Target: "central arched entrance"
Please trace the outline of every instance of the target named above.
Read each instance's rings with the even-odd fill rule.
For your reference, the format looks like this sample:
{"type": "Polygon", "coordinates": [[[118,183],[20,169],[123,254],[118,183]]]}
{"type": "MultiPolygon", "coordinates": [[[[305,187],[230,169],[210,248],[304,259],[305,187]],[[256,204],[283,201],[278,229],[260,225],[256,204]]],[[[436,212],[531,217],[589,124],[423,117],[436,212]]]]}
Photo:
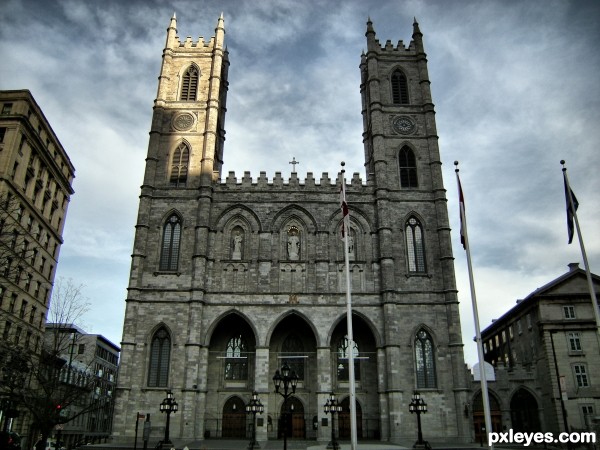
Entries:
{"type": "MultiPolygon", "coordinates": [[[[473,423],[475,435],[475,442],[487,442],[487,433],[485,429],[485,420],[482,396],[481,391],[473,398],[473,423]]],[[[490,411],[492,431],[497,432],[502,431],[502,415],[499,403],[496,397],[490,393],[489,396],[490,411]]]]}
{"type": "Polygon", "coordinates": [[[301,401],[295,397],[291,397],[281,406],[278,431],[278,438],[282,438],[287,429],[287,438],[295,438],[302,439],[306,438],[306,430],[304,412],[304,407],[301,401]]]}
{"type": "MultiPolygon", "coordinates": [[[[350,398],[346,397],[341,401],[342,411],[338,415],[339,439],[351,439],[351,427],[350,404],[350,398]]],[[[359,402],[356,400],[356,412],[357,434],[357,438],[362,438],[362,409],[359,402]]]]}

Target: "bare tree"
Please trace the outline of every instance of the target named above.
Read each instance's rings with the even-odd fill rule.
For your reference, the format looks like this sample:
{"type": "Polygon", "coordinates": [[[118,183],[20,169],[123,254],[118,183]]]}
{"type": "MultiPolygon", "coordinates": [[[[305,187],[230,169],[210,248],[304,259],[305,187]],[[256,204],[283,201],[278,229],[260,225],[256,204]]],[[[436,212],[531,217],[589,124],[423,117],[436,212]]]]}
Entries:
{"type": "Polygon", "coordinates": [[[20,347],[18,342],[14,344],[4,343],[4,348],[0,350],[0,374],[1,378],[0,395],[10,400],[14,409],[26,409],[31,415],[35,434],[30,437],[42,435],[37,444],[39,449],[45,448],[45,444],[53,429],[58,425],[66,423],[80,416],[103,406],[93,394],[99,380],[90,363],[86,366],[74,361],[73,357],[83,336],[83,332],[76,324],[89,309],[89,303],[82,293],[83,286],[74,284],[72,280],[58,279],[53,290],[45,337],[40,354],[20,347]]]}

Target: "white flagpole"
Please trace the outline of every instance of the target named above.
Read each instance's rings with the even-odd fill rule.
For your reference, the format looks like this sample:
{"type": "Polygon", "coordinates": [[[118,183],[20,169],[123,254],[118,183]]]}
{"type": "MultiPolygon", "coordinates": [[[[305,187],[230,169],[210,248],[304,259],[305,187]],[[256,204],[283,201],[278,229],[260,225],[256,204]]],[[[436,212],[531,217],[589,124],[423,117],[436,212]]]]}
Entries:
{"type": "MultiPolygon", "coordinates": [[[[357,450],[357,427],[356,404],[355,382],[354,361],[354,346],[352,322],[351,289],[351,285],[349,265],[349,256],[348,237],[350,233],[349,218],[349,214],[343,215],[344,239],[345,271],[346,277],[346,295],[347,317],[347,331],[349,379],[350,403],[351,435],[351,450],[357,450]]],[[[342,168],[341,172],[342,178],[342,194],[343,202],[346,202],[345,175],[345,162],[341,162],[342,168]]]]}
{"type": "Polygon", "coordinates": [[[473,312],[476,335],[476,342],[478,355],[480,374],[480,379],[484,412],[486,440],[491,449],[493,446],[489,444],[489,434],[492,430],[489,397],[485,368],[485,364],[478,312],[473,274],[467,228],[467,224],[462,189],[458,173],[458,161],[453,162],[456,167],[455,171],[459,190],[459,200],[462,232],[467,259],[468,270],[470,285],[473,312]]]}
{"type": "Polygon", "coordinates": [[[572,196],[573,195],[571,190],[567,174],[564,160],[559,161],[563,166],[562,170],[563,172],[566,189],[566,193],[569,204],[569,208],[571,209],[576,227],[578,237],[583,260],[586,273],[587,281],[596,323],[597,334],[600,338],[600,315],[595,292],[588,261],[578,220],[576,210],[572,196]]]}

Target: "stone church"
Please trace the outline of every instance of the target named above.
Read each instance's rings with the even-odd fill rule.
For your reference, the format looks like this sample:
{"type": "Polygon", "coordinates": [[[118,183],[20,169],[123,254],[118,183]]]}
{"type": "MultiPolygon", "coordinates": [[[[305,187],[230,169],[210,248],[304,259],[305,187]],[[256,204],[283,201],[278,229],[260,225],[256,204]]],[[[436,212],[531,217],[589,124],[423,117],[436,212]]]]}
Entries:
{"type": "Polygon", "coordinates": [[[254,180],[247,171],[242,178],[222,174],[229,58],[224,42],[224,21],[221,15],[211,40],[179,40],[174,16],[168,28],[152,121],[138,214],[126,308],[113,435],[115,441],[133,439],[136,412],[151,413],[152,439],[161,439],[166,421],[158,407],[170,389],[180,409],[170,417],[170,438],[182,442],[213,438],[250,438],[252,424],[244,409],[255,390],[265,410],[257,419],[257,440],[280,439],[285,429],[290,439],[329,440],[332,421],[323,408],[331,391],[343,407],[335,421],[335,432],[342,440],[350,437],[348,355],[355,356],[356,400],[358,438],[411,443],[416,439],[416,417],[408,412],[413,391],[419,390],[430,409],[422,418],[426,439],[470,441],[469,421],[464,412],[470,396],[464,358],[447,207],[423,36],[415,20],[411,44],[379,43],[370,19],[366,27],[367,50],[360,58],[365,174],[348,177],[347,191],[350,219],[350,281],[352,293],[354,343],[347,340],[344,247],[339,235],[342,216],[339,201],[342,173],[300,180],[295,172],[285,181],[278,172],[270,181],[263,171],[254,180]],[[272,377],[285,362],[299,376],[296,392],[283,405],[283,397],[275,392],[272,377]]]}

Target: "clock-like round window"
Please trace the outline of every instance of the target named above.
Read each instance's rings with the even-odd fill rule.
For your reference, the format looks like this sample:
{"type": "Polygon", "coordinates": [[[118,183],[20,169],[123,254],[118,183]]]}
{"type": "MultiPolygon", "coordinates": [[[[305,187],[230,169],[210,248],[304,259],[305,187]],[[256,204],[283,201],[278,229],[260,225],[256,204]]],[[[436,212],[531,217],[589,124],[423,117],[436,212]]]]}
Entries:
{"type": "Polygon", "coordinates": [[[412,119],[406,116],[398,116],[393,119],[392,124],[395,131],[401,134],[410,134],[414,132],[416,128],[416,126],[412,119]]]}
{"type": "Polygon", "coordinates": [[[190,113],[185,112],[179,114],[174,118],[173,123],[174,128],[180,131],[185,131],[190,129],[194,124],[194,116],[190,113]]]}

